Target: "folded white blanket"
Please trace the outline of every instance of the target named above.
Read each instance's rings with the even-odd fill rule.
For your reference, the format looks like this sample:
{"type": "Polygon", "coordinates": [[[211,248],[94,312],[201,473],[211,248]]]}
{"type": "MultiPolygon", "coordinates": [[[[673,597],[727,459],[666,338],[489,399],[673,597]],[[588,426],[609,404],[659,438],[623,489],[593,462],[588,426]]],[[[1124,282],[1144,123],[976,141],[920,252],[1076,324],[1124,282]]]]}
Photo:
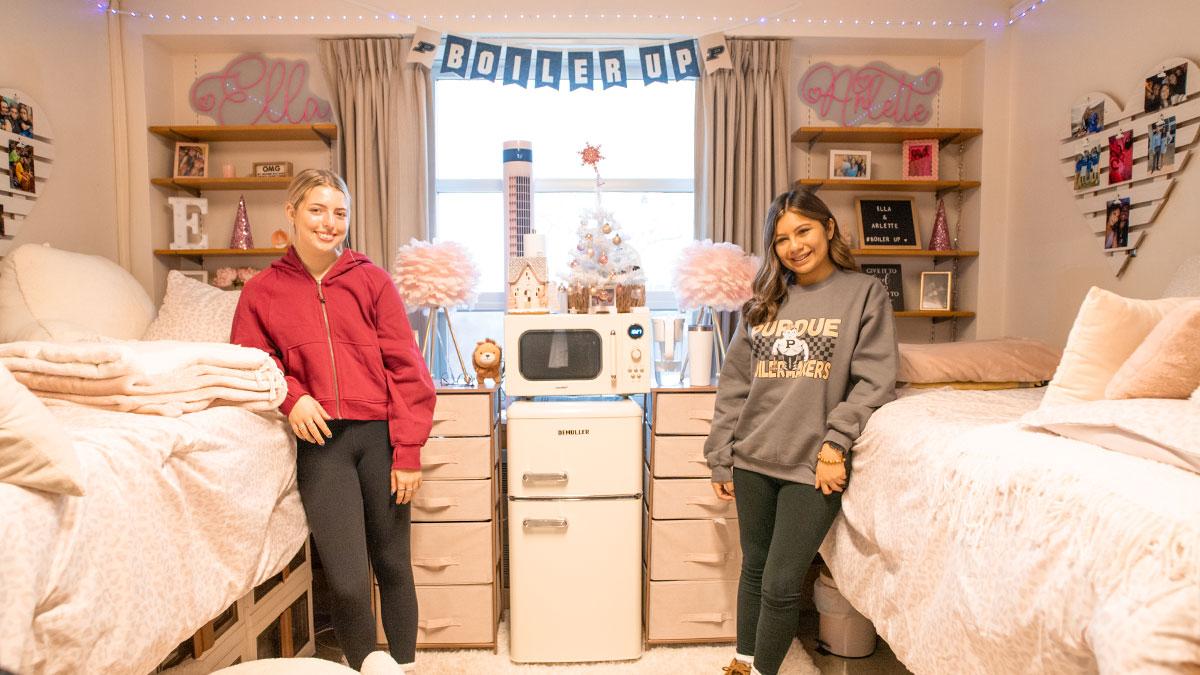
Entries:
{"type": "Polygon", "coordinates": [[[229,344],[162,341],[109,341],[66,343],[44,342],[14,342],[0,345],[0,363],[31,391],[44,398],[55,398],[112,410],[175,416],[204,409],[212,405],[235,405],[257,411],[275,409],[286,395],[286,382],[274,361],[264,351],[229,344]]]}

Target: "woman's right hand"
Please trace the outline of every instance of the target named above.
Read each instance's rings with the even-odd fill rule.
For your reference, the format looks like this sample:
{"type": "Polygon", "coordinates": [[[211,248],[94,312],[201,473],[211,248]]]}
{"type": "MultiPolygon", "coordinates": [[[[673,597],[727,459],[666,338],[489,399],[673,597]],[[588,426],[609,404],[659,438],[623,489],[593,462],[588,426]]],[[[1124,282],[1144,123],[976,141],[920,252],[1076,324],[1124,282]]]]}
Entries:
{"type": "Polygon", "coordinates": [[[332,433],[325,421],[333,419],[311,395],[306,394],[297,400],[288,417],[289,422],[296,436],[302,440],[324,446],[326,438],[332,438],[332,433]]]}
{"type": "Polygon", "coordinates": [[[726,481],[724,482],[713,482],[712,487],[715,494],[718,499],[724,501],[734,501],[734,483],[731,481],[726,481]]]}

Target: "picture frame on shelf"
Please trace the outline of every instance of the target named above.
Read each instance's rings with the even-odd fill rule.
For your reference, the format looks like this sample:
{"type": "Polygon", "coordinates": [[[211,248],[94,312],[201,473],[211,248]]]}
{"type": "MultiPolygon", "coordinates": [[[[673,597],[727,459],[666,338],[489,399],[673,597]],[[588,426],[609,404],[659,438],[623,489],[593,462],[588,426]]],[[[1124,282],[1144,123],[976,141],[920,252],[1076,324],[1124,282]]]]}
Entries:
{"type": "Polygon", "coordinates": [[[829,178],[834,179],[859,180],[871,180],[871,151],[844,149],[832,149],[829,156],[829,178]]]}
{"type": "Polygon", "coordinates": [[[864,249],[880,248],[895,249],[922,249],[921,237],[914,197],[892,197],[888,198],[855,198],[855,210],[858,221],[858,236],[859,246],[864,249]]]}
{"type": "Polygon", "coordinates": [[[173,178],[208,178],[209,145],[206,143],[176,142],[175,147],[173,166],[173,178]]]}
{"type": "Polygon", "coordinates": [[[903,140],[902,147],[902,180],[920,180],[937,181],[939,176],[939,142],[935,139],[903,140]]]}
{"type": "Polygon", "coordinates": [[[276,162],[254,162],[252,165],[252,177],[292,177],[292,162],[280,161],[276,162]]]}
{"type": "Polygon", "coordinates": [[[177,270],[183,275],[205,284],[209,284],[209,274],[207,270],[203,269],[197,270],[177,270]]]}
{"type": "Polygon", "coordinates": [[[943,272],[935,271],[925,271],[921,273],[919,309],[923,311],[952,311],[953,272],[948,271],[943,272]]]}
{"type": "Polygon", "coordinates": [[[902,276],[902,266],[898,264],[884,264],[870,263],[860,265],[860,270],[865,274],[876,277],[883,285],[887,291],[894,311],[902,311],[904,307],[904,300],[902,276]]]}

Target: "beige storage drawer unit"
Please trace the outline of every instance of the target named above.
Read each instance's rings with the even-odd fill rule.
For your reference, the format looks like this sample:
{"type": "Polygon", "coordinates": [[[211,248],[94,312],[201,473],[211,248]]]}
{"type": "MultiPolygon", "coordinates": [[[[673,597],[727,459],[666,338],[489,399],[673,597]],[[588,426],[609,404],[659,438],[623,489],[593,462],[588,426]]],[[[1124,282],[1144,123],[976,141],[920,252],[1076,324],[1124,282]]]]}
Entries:
{"type": "MultiPolygon", "coordinates": [[[[500,558],[498,449],[499,445],[498,409],[499,395],[495,389],[452,387],[439,389],[430,439],[422,449],[423,483],[412,505],[412,561],[419,606],[417,647],[421,649],[462,648],[495,648],[500,611],[500,558]]],[[[379,607],[378,587],[374,593],[378,644],[386,644],[379,607]]]]}
{"type": "Polygon", "coordinates": [[[736,636],[735,603],[741,560],[735,505],[717,500],[710,487],[711,475],[702,453],[712,420],[716,394],[714,387],[652,389],[648,409],[648,436],[645,475],[647,522],[644,561],[646,567],[644,604],[646,644],[734,641],[736,636]]]}

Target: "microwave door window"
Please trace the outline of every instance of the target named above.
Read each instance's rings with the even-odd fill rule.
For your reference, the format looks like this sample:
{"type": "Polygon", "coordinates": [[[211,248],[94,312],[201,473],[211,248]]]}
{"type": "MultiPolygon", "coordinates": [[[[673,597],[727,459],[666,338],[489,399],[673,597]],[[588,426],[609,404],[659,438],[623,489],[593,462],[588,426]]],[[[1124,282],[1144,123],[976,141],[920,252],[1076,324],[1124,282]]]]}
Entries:
{"type": "Polygon", "coordinates": [[[600,375],[603,364],[603,343],[600,334],[593,330],[531,330],[521,334],[519,338],[519,370],[523,378],[529,381],[561,380],[566,381],[593,380],[600,375]]]}

